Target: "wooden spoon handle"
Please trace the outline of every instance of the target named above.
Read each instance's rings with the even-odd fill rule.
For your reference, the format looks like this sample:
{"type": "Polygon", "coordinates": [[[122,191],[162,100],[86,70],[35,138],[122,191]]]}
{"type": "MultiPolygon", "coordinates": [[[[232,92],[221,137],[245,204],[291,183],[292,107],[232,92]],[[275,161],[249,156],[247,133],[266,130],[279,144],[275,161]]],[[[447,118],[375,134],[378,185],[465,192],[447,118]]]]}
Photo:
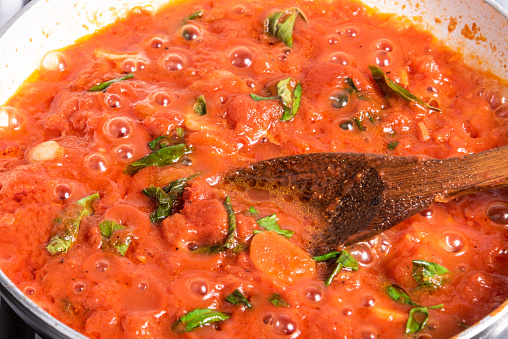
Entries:
{"type": "Polygon", "coordinates": [[[436,202],[446,202],[458,196],[502,187],[508,185],[508,146],[506,146],[462,157],[443,160],[420,160],[416,157],[397,157],[386,159],[376,167],[394,198],[401,198],[413,200],[428,198],[436,202]]]}
{"type": "Polygon", "coordinates": [[[436,196],[435,201],[448,201],[454,197],[471,193],[499,188],[508,185],[508,146],[506,146],[459,158],[452,158],[441,162],[437,161],[435,167],[442,183],[441,193],[436,196]]]}

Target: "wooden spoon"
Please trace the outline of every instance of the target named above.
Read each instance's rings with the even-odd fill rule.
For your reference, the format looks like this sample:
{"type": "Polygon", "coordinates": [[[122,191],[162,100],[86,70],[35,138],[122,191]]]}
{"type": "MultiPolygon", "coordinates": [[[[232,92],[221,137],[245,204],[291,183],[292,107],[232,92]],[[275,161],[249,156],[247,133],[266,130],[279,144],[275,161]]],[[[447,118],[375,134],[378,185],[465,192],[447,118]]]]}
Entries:
{"type": "Polygon", "coordinates": [[[458,196],[480,191],[495,189],[508,185],[508,146],[499,148],[463,157],[443,160],[427,159],[418,156],[408,157],[400,157],[372,154],[348,153],[318,153],[281,157],[255,163],[249,167],[225,174],[226,182],[241,184],[268,190],[278,189],[287,190],[301,201],[312,204],[326,221],[311,231],[308,248],[312,254],[317,255],[336,249],[339,244],[347,245],[369,238],[394,226],[415,214],[427,208],[434,202],[446,202],[458,196]]]}

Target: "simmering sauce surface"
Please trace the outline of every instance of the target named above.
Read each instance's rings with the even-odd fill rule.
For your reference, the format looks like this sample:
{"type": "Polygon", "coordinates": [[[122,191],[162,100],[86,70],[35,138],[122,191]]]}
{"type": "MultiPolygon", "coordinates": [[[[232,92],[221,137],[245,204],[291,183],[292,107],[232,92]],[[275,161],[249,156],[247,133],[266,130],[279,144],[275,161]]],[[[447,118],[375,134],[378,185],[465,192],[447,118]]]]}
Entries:
{"type": "Polygon", "coordinates": [[[47,53],[34,75],[0,111],[0,267],[23,292],[52,315],[90,338],[332,338],[447,338],[476,323],[508,298],[508,191],[501,190],[467,196],[432,207],[371,240],[351,246],[326,263],[313,260],[304,247],[307,226],[314,221],[306,213],[271,200],[269,192],[254,192],[247,196],[230,193],[216,186],[224,172],[277,156],[318,152],[364,152],[449,158],[507,145],[508,86],[492,75],[478,72],[463,64],[461,56],[405,21],[374,13],[357,2],[343,1],[294,2],[279,0],[236,2],[214,0],[205,2],[189,1],[173,4],[155,13],[136,8],[128,17],[63,50],[47,53]],[[393,81],[432,107],[406,100],[371,75],[371,65],[377,66],[393,81]],[[170,149],[174,157],[153,167],[153,158],[170,149]],[[324,282],[345,255],[347,260],[328,286],[324,282]],[[168,183],[200,173],[181,185],[180,195],[168,183]],[[132,163],[152,154],[151,163],[133,170],[132,163]],[[96,85],[128,75],[124,79],[90,92],[96,85]],[[141,192],[150,187],[158,201],[141,192]],[[158,221],[149,219],[154,211],[160,212],[158,221]],[[430,273],[417,264],[425,262],[430,273]],[[297,115],[280,120],[289,112],[297,115]]]}

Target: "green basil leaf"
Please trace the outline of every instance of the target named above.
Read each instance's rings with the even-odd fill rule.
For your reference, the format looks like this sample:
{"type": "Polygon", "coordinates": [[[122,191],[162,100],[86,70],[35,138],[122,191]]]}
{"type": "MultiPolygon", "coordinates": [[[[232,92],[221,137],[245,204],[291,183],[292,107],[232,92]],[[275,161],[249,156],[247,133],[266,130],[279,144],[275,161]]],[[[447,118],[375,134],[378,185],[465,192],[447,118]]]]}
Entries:
{"type": "Polygon", "coordinates": [[[424,328],[428,321],[429,317],[429,312],[427,307],[420,307],[416,308],[412,308],[410,311],[408,320],[406,324],[405,334],[406,333],[416,333],[420,331],[424,328]],[[423,320],[421,322],[416,319],[415,315],[419,313],[424,315],[424,316],[423,320]]]}
{"type": "Polygon", "coordinates": [[[177,127],[169,134],[158,137],[148,143],[149,148],[153,151],[156,151],[174,144],[179,144],[184,142],[185,131],[186,130],[180,127],[177,127]]]}
{"type": "Polygon", "coordinates": [[[441,285],[446,277],[446,274],[450,272],[444,267],[435,263],[422,260],[413,260],[413,267],[412,274],[414,278],[420,286],[428,286],[437,287],[441,285]]]}
{"type": "Polygon", "coordinates": [[[455,322],[461,327],[466,329],[470,327],[470,325],[466,325],[468,324],[464,321],[459,321],[455,322]]]}
{"type": "Polygon", "coordinates": [[[288,86],[290,84],[291,78],[287,78],[283,80],[282,80],[277,83],[277,91],[278,95],[281,99],[284,106],[285,107],[291,108],[293,104],[293,100],[291,91],[288,86]]]}
{"type": "Polygon", "coordinates": [[[104,91],[111,85],[117,82],[134,78],[134,74],[132,73],[127,74],[127,75],[114,79],[104,82],[98,85],[93,86],[87,91],[92,92],[97,92],[104,91]]]}
{"type": "Polygon", "coordinates": [[[153,222],[167,218],[171,213],[174,201],[162,188],[158,187],[152,187],[154,186],[142,189],[142,193],[158,202],[158,206],[156,210],[150,216],[150,221],[153,222]]]}
{"type": "Polygon", "coordinates": [[[134,175],[140,170],[147,167],[152,166],[157,166],[161,167],[175,163],[185,154],[189,153],[189,150],[184,143],[176,145],[166,147],[152,153],[130,164],[124,169],[124,173],[130,175],[134,175]]]}
{"type": "Polygon", "coordinates": [[[281,99],[284,109],[283,115],[280,120],[283,121],[290,121],[297,113],[299,109],[301,100],[302,91],[302,87],[300,82],[296,85],[293,93],[289,87],[291,78],[287,78],[278,82],[276,86],[278,97],[262,97],[258,95],[250,93],[251,98],[257,101],[268,100],[281,99]]]}
{"type": "Polygon", "coordinates": [[[150,215],[150,221],[155,222],[166,218],[173,213],[173,208],[180,200],[186,186],[189,181],[199,175],[199,173],[197,173],[188,177],[175,180],[171,182],[165,187],[149,187],[142,190],[142,193],[158,202],[158,208],[150,215]]]}
{"type": "Polygon", "coordinates": [[[199,18],[201,18],[203,15],[203,10],[200,10],[190,15],[186,18],[183,21],[184,24],[189,21],[192,20],[199,18]]]}
{"type": "Polygon", "coordinates": [[[153,151],[164,148],[167,146],[167,137],[165,134],[164,136],[160,136],[153,140],[148,143],[149,148],[153,151]]]}
{"type": "Polygon", "coordinates": [[[249,247],[245,244],[242,244],[240,243],[234,247],[232,251],[236,254],[240,252],[241,251],[245,250],[249,247]]]}
{"type": "Polygon", "coordinates": [[[329,286],[335,277],[341,269],[346,268],[353,271],[357,271],[359,269],[359,265],[357,261],[346,251],[342,251],[339,256],[336,262],[338,264],[330,275],[325,281],[325,286],[329,286]]]}
{"type": "MultiPolygon", "coordinates": [[[[378,66],[374,65],[369,65],[369,69],[374,80],[382,85],[386,85],[397,94],[403,98],[408,101],[413,101],[427,108],[438,112],[442,112],[442,110],[438,108],[434,107],[430,105],[411,93],[401,85],[390,79],[378,66]]],[[[382,90],[384,86],[380,86],[382,90]]]]}
{"type": "Polygon", "coordinates": [[[283,14],[284,14],[284,11],[278,11],[280,12],[275,12],[268,16],[266,20],[265,21],[265,33],[275,36],[277,35],[277,26],[278,22],[283,14]]]}
{"type": "Polygon", "coordinates": [[[437,304],[439,305],[429,306],[427,307],[430,309],[439,309],[444,307],[444,304],[437,304]]]}
{"type": "Polygon", "coordinates": [[[387,294],[394,300],[408,305],[415,306],[420,306],[412,301],[408,294],[400,287],[396,285],[392,284],[394,285],[387,286],[386,289],[387,294]]]}
{"type": "Polygon", "coordinates": [[[77,201],[63,213],[63,216],[59,218],[58,222],[63,224],[63,229],[60,234],[53,236],[46,247],[50,254],[53,255],[60,253],[66,253],[70,247],[74,244],[77,238],[81,221],[85,217],[94,213],[92,206],[93,202],[100,198],[99,193],[95,193],[77,201]]]}
{"type": "MultiPolygon", "coordinates": [[[[272,214],[272,215],[265,217],[261,219],[257,220],[258,225],[264,228],[268,231],[273,231],[280,235],[290,238],[295,232],[293,231],[285,230],[281,229],[279,225],[278,224],[276,214],[272,214]]],[[[254,234],[260,233],[262,231],[256,230],[254,230],[254,234]]]]}
{"type": "Polygon", "coordinates": [[[110,220],[105,220],[99,224],[99,226],[103,240],[102,241],[102,249],[106,250],[110,249],[124,257],[133,238],[133,230],[128,228],[114,221],[110,220]]]}
{"type": "Polygon", "coordinates": [[[283,116],[280,121],[288,121],[292,120],[297,113],[300,106],[302,91],[301,83],[299,82],[295,87],[295,89],[293,95],[293,101],[292,106],[290,109],[289,107],[285,107],[283,116]]]}
{"type": "Polygon", "coordinates": [[[196,102],[193,107],[194,111],[198,116],[202,116],[207,114],[207,108],[206,101],[203,95],[201,95],[197,98],[196,102]]]}
{"type": "Polygon", "coordinates": [[[235,237],[236,229],[236,216],[234,210],[232,206],[230,197],[228,196],[227,196],[224,203],[228,218],[228,232],[226,238],[225,245],[224,243],[224,248],[228,249],[232,249],[235,247],[236,243],[235,237]]]}
{"type": "Polygon", "coordinates": [[[391,141],[393,142],[389,142],[387,146],[389,148],[387,149],[393,150],[398,146],[399,142],[400,141],[391,141]]]}
{"type": "Polygon", "coordinates": [[[225,300],[234,305],[240,304],[244,304],[247,308],[252,308],[252,306],[245,296],[237,289],[235,289],[233,293],[229,294],[226,298],[227,299],[225,300]]]}
{"type": "Polygon", "coordinates": [[[105,220],[99,224],[100,232],[101,230],[101,235],[106,238],[110,238],[115,231],[118,230],[125,229],[126,227],[112,220],[105,220]]]}
{"type": "Polygon", "coordinates": [[[359,92],[359,91],[354,82],[352,78],[348,77],[347,76],[346,81],[347,85],[355,92],[359,92]]]}
{"type": "Polygon", "coordinates": [[[297,16],[297,12],[293,10],[293,13],[287,17],[287,19],[282,23],[278,23],[277,26],[277,32],[276,36],[289,47],[292,48],[293,46],[293,31],[294,25],[296,21],[297,16]]]}
{"type": "Polygon", "coordinates": [[[249,207],[248,211],[253,217],[258,218],[259,216],[259,211],[255,209],[255,208],[251,206],[252,207],[249,207]]]}
{"type": "Polygon", "coordinates": [[[312,258],[317,262],[321,262],[328,261],[334,259],[335,259],[339,256],[341,252],[340,252],[334,251],[336,252],[331,252],[320,256],[316,256],[312,258]]]}
{"type": "Polygon", "coordinates": [[[172,325],[172,330],[180,332],[182,331],[189,332],[195,329],[212,323],[226,320],[230,318],[229,314],[210,309],[194,309],[183,316],[172,325]]]}
{"type": "Polygon", "coordinates": [[[342,268],[342,266],[341,264],[337,264],[332,272],[325,280],[325,286],[329,286],[332,282],[335,277],[342,268]]]}
{"type": "Polygon", "coordinates": [[[271,303],[276,307],[290,307],[290,305],[280,294],[276,293],[275,293],[270,297],[269,302],[271,303]]]}
{"type": "Polygon", "coordinates": [[[272,97],[264,97],[251,93],[250,95],[252,99],[256,100],[257,101],[268,100],[272,100],[279,99],[279,97],[278,96],[272,97]]]}
{"type": "Polygon", "coordinates": [[[361,131],[365,131],[366,129],[363,125],[363,124],[362,120],[361,120],[357,118],[353,118],[354,121],[357,125],[361,131]]]}
{"type": "MultiPolygon", "coordinates": [[[[368,98],[361,95],[359,90],[355,84],[353,79],[347,76],[346,81],[347,86],[350,88],[346,89],[349,93],[354,93],[358,99],[365,100],[369,100],[368,98]]],[[[373,119],[370,118],[370,115],[369,118],[373,122],[374,122],[373,119]]]]}
{"type": "Polygon", "coordinates": [[[265,33],[269,34],[276,37],[283,42],[289,47],[292,48],[293,44],[293,31],[296,20],[299,14],[304,20],[308,25],[308,20],[307,18],[301,9],[295,7],[284,11],[275,12],[269,15],[265,21],[265,33]]]}
{"type": "MultiPolygon", "coordinates": [[[[225,251],[225,249],[224,245],[220,243],[218,243],[211,245],[201,246],[194,250],[192,251],[197,254],[211,255],[220,253],[225,251]]],[[[233,249],[234,250],[237,248],[233,249]]]]}
{"type": "Polygon", "coordinates": [[[337,258],[337,263],[342,265],[344,268],[348,268],[354,271],[356,271],[359,269],[359,265],[357,261],[346,251],[342,251],[338,259],[337,258]]]}
{"type": "Polygon", "coordinates": [[[63,235],[56,235],[51,238],[50,241],[46,247],[46,248],[52,256],[53,255],[60,253],[66,253],[71,246],[72,248],[72,246],[76,240],[72,235],[68,233],[64,233],[63,235]]]}

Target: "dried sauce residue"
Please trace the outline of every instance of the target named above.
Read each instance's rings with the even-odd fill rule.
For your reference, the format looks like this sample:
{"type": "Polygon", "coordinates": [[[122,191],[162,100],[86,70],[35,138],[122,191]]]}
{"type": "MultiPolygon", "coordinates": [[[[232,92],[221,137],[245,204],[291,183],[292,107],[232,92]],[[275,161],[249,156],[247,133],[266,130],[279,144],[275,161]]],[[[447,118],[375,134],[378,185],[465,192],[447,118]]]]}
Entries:
{"type": "Polygon", "coordinates": [[[453,17],[450,17],[450,22],[448,26],[448,30],[450,33],[454,31],[456,29],[457,23],[457,19],[453,17]]]}
{"type": "Polygon", "coordinates": [[[486,41],[486,39],[483,35],[478,32],[480,32],[480,28],[478,27],[476,23],[472,23],[471,29],[467,23],[461,31],[461,34],[470,40],[481,41],[486,41]]]}

